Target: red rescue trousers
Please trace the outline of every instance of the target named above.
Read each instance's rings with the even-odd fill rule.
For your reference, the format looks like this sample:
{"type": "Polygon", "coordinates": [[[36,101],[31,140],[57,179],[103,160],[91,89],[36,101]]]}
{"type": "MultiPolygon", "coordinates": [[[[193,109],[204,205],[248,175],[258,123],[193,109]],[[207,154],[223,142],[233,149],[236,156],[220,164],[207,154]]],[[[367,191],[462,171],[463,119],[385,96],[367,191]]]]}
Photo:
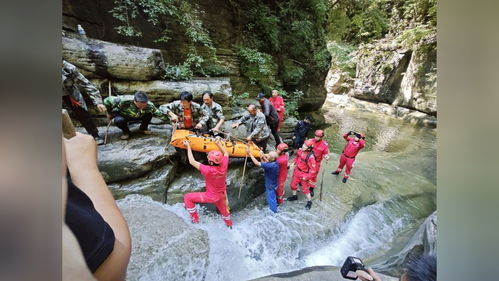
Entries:
{"type": "Polygon", "coordinates": [[[315,188],[317,180],[317,177],[320,170],[322,160],[321,162],[316,162],[316,167],[317,167],[316,169],[317,173],[312,174],[311,176],[310,183],[311,181],[310,186],[310,187],[315,188]]]}
{"type": "Polygon", "coordinates": [[[211,203],[215,205],[221,214],[224,221],[227,226],[232,226],[232,222],[230,218],[230,214],[227,208],[226,203],[226,197],[225,193],[203,192],[192,192],[184,195],[184,203],[187,210],[191,215],[194,222],[197,222],[198,216],[196,209],[195,203],[211,203]]]}
{"type": "Polygon", "coordinates": [[[285,177],[283,180],[280,180],[279,178],[278,187],[276,193],[277,198],[277,202],[279,205],[282,204],[284,196],[284,186],[286,179],[285,177]]]}
{"type": "Polygon", "coordinates": [[[340,163],[336,171],[339,172],[341,172],[346,163],[346,170],[344,176],[344,178],[348,178],[351,172],[353,165],[355,161],[355,158],[351,158],[347,157],[342,153],[340,159],[340,163]]]}
{"type": "Polygon", "coordinates": [[[309,180],[305,180],[302,178],[310,176],[308,175],[310,174],[300,171],[296,166],[293,173],[293,175],[292,180],[290,186],[291,190],[295,191],[298,189],[297,185],[299,184],[301,185],[301,189],[304,194],[309,194],[310,192],[309,187],[311,186],[309,180]]]}

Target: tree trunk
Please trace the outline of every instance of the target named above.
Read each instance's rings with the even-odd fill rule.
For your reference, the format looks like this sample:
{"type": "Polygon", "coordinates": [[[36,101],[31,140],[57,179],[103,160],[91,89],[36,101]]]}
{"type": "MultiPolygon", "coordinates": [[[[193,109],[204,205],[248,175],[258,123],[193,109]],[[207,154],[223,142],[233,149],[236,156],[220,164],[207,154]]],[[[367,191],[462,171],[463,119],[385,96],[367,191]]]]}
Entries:
{"type": "Polygon", "coordinates": [[[161,79],[164,71],[164,62],[160,51],[156,49],[145,48],[121,45],[109,42],[93,39],[81,39],[74,36],[69,37],[64,36],[62,40],[63,46],[62,54],[64,59],[81,69],[95,74],[101,77],[134,80],[150,80],[161,79]]]}

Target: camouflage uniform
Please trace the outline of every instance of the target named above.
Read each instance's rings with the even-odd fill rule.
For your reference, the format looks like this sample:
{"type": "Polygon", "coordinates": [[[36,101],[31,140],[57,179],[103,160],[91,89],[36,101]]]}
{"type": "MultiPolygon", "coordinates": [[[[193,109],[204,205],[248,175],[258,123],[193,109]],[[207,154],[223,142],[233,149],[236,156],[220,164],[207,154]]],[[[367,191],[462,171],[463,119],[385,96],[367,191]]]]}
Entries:
{"type": "Polygon", "coordinates": [[[200,107],[207,112],[209,116],[209,118],[207,124],[207,130],[212,129],[217,125],[220,120],[225,119],[222,108],[218,103],[214,102],[212,102],[212,107],[210,108],[205,104],[204,104],[200,107]]]}
{"type": "Polygon", "coordinates": [[[163,120],[166,120],[166,116],[150,101],[148,101],[148,106],[142,110],[136,107],[134,103],[134,95],[124,95],[122,96],[110,96],[104,99],[104,105],[106,106],[108,113],[112,115],[114,119],[114,123],[126,134],[130,133],[129,129],[127,125],[128,121],[137,120],[141,120],[142,122],[139,130],[147,130],[148,125],[153,116],[154,116],[163,120]]]}
{"type": "Polygon", "coordinates": [[[85,128],[87,132],[96,138],[98,135],[98,130],[95,125],[91,120],[88,111],[88,107],[82,93],[85,93],[94,105],[103,104],[102,98],[98,89],[87,79],[82,75],[74,65],[64,60],[62,62],[62,91],[63,107],[67,109],[72,117],[80,122],[85,128]]]}
{"type": "MultiPolygon", "coordinates": [[[[199,122],[205,130],[208,122],[209,116],[208,112],[204,109],[198,104],[194,102],[191,102],[192,126],[196,126],[199,122]]],[[[163,113],[167,115],[171,112],[178,116],[178,122],[183,125],[184,121],[184,110],[181,102],[182,101],[179,100],[166,104],[161,105],[159,108],[163,113]]]]}
{"type": "Polygon", "coordinates": [[[268,139],[270,135],[270,130],[267,125],[265,115],[261,112],[257,112],[256,116],[251,115],[249,112],[245,112],[245,113],[238,121],[239,124],[245,124],[247,128],[247,131],[255,144],[263,149],[264,152],[266,152],[266,147],[268,139]]]}

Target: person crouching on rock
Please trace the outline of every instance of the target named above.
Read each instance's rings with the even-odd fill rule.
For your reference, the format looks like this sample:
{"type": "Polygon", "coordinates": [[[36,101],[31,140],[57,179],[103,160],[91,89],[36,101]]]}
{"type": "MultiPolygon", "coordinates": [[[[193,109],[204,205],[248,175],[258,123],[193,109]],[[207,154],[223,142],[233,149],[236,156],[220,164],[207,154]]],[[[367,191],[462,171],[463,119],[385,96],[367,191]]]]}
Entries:
{"type": "Polygon", "coordinates": [[[313,150],[314,141],[312,139],[308,139],[303,143],[302,147],[298,151],[293,163],[292,163],[291,167],[294,167],[293,175],[291,185],[290,185],[293,195],[286,200],[290,201],[294,201],[298,199],[297,194],[297,185],[300,184],[302,192],[306,195],[308,201],[306,205],[306,209],[310,209],[312,205],[311,197],[309,188],[311,185],[311,180],[317,169],[315,156],[313,150]]]}
{"type": "Polygon", "coordinates": [[[123,133],[120,139],[125,140],[129,138],[131,133],[128,124],[131,121],[138,120],[142,121],[138,131],[148,135],[152,133],[148,128],[148,126],[153,116],[154,116],[163,120],[167,120],[166,116],[149,100],[146,93],[139,91],[134,94],[135,95],[110,96],[104,99],[104,105],[106,106],[108,114],[107,116],[109,120],[114,119],[114,124],[121,129],[123,133]]]}
{"type": "Polygon", "coordinates": [[[262,155],[262,162],[259,162],[250,152],[250,148],[248,144],[247,149],[247,153],[255,165],[263,168],[264,172],[265,183],[266,193],[266,197],[270,210],[274,213],[278,212],[277,206],[276,191],[278,187],[279,168],[279,164],[277,161],[278,154],[274,151],[270,152],[267,154],[262,155]]]}
{"type": "Polygon", "coordinates": [[[361,149],[365,147],[365,135],[361,134],[351,131],[347,132],[349,133],[344,134],[343,138],[347,141],[347,143],[341,155],[340,159],[340,163],[338,167],[332,174],[337,175],[340,173],[345,165],[346,163],[346,170],[342,182],[346,183],[347,179],[348,179],[355,161],[356,156],[361,149]]]}
{"type": "Polygon", "coordinates": [[[276,151],[279,156],[278,155],[277,161],[279,164],[279,175],[278,179],[277,198],[277,204],[280,205],[282,204],[284,196],[284,185],[287,178],[288,168],[288,162],[289,158],[287,154],[288,149],[288,145],[286,143],[282,143],[277,146],[277,151],[276,151]]]}
{"type": "Polygon", "coordinates": [[[199,217],[196,208],[195,203],[211,203],[215,205],[219,211],[226,225],[231,229],[233,224],[231,220],[230,215],[226,201],[226,180],[228,167],[229,155],[225,147],[221,145],[221,142],[218,138],[215,142],[219,149],[208,152],[208,159],[209,165],[205,165],[195,160],[189,142],[184,140],[183,144],[187,147],[188,153],[188,157],[189,163],[201,172],[205,179],[206,188],[206,192],[192,192],[184,195],[184,201],[185,207],[190,214],[193,223],[199,223],[199,217]]]}

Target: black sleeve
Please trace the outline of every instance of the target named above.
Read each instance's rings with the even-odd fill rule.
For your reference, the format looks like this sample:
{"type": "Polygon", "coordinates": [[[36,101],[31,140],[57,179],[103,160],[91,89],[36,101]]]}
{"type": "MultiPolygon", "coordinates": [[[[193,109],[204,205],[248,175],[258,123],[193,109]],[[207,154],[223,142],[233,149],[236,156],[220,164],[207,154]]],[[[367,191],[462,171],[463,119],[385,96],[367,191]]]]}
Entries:
{"type": "Polygon", "coordinates": [[[90,198],[76,186],[72,182],[68,171],[68,193],[65,218],[66,223],[75,236],[79,244],[88,267],[94,273],[98,268],[111,253],[114,248],[115,236],[113,231],[109,225],[96,210],[90,198]]]}

